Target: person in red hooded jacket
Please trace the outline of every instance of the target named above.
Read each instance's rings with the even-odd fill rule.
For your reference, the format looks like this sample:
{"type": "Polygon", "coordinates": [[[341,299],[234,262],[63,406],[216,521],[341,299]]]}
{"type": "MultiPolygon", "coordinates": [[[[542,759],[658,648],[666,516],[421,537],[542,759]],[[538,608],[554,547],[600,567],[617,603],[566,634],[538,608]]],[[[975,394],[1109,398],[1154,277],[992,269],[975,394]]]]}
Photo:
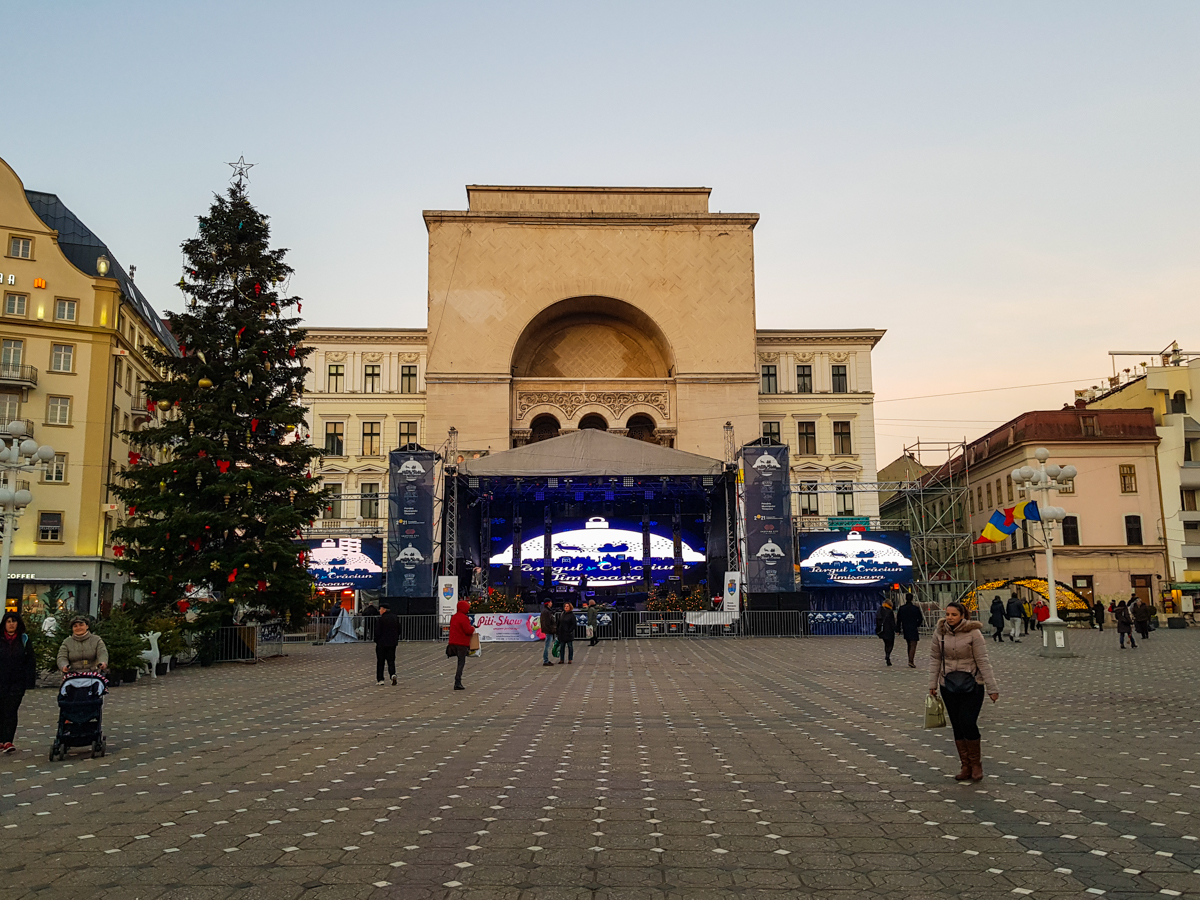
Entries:
{"type": "Polygon", "coordinates": [[[471,622],[468,614],[469,604],[465,599],[457,602],[457,612],[450,618],[447,657],[457,656],[458,661],[454,685],[454,690],[465,690],[462,681],[462,675],[469,649],[471,635],[475,634],[475,629],[471,622]]]}

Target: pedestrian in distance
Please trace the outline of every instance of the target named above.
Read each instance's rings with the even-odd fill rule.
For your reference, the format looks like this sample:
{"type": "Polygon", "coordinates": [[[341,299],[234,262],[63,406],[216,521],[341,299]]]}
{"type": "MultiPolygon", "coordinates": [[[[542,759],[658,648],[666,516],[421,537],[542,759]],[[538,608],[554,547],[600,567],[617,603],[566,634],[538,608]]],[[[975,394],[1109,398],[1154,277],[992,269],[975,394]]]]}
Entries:
{"type": "Polygon", "coordinates": [[[18,722],[18,712],[26,690],[34,687],[36,682],[36,662],[32,642],[19,615],[11,611],[5,612],[0,622],[0,752],[13,753],[15,749],[13,742],[18,722]]]}
{"type": "Polygon", "coordinates": [[[990,609],[989,622],[995,630],[992,639],[997,642],[1003,642],[1003,633],[1006,620],[1004,604],[999,597],[995,597],[992,602],[990,609]]]}
{"type": "Polygon", "coordinates": [[[470,638],[476,632],[468,613],[470,604],[465,599],[457,602],[456,613],[452,615],[449,625],[449,634],[446,657],[457,657],[457,667],[454,685],[454,690],[465,690],[462,681],[462,676],[471,643],[470,638]]]}
{"type": "Polygon", "coordinates": [[[1049,619],[1050,613],[1048,604],[1043,600],[1039,599],[1035,605],[1035,616],[1038,630],[1041,631],[1043,623],[1049,619]]]}
{"type": "Polygon", "coordinates": [[[1009,599],[1005,611],[1005,616],[1011,623],[1008,635],[1010,642],[1020,642],[1018,636],[1020,624],[1024,617],[1023,605],[1015,591],[1013,591],[1009,599]]]}
{"type": "Polygon", "coordinates": [[[1034,609],[1033,604],[1027,600],[1022,603],[1022,610],[1023,614],[1022,621],[1022,636],[1027,635],[1034,627],[1034,609]]]}
{"type": "Polygon", "coordinates": [[[62,673],[93,671],[106,669],[108,665],[108,651],[101,637],[90,632],[88,620],[82,616],[76,616],[71,621],[72,634],[65,639],[60,646],[57,656],[57,666],[62,673]]]}
{"type": "Polygon", "coordinates": [[[1117,629],[1121,649],[1125,649],[1125,636],[1129,636],[1130,645],[1132,649],[1136,649],[1137,645],[1133,636],[1133,620],[1125,600],[1118,602],[1114,615],[1115,620],[1117,624],[1117,629]]]}
{"type": "Polygon", "coordinates": [[[909,667],[916,668],[915,657],[921,629],[924,625],[924,619],[921,609],[913,601],[912,595],[908,594],[904,603],[896,613],[898,628],[902,633],[907,644],[909,667]]]}
{"type": "Polygon", "coordinates": [[[1092,607],[1093,620],[1096,626],[1102,633],[1105,619],[1105,610],[1103,605],[1098,599],[1092,607]]]}
{"type": "Polygon", "coordinates": [[[590,633],[589,646],[595,646],[598,642],[598,624],[597,626],[598,609],[595,600],[591,599],[588,603],[586,612],[587,618],[587,627],[590,633]]]}
{"type": "Polygon", "coordinates": [[[552,644],[555,638],[556,628],[556,617],[550,600],[545,600],[540,614],[539,629],[543,636],[543,666],[553,666],[549,658],[552,644]]]}
{"type": "Polygon", "coordinates": [[[876,635],[882,639],[884,645],[886,666],[892,666],[891,654],[894,647],[896,632],[896,620],[891,603],[885,600],[877,611],[875,627],[876,635]]]}
{"type": "Polygon", "coordinates": [[[563,612],[558,616],[557,627],[557,637],[561,646],[559,664],[573,664],[573,644],[577,623],[572,604],[568,601],[564,606],[563,612]]]}
{"type": "Polygon", "coordinates": [[[931,696],[937,696],[939,689],[952,727],[961,765],[960,771],[954,778],[959,781],[978,781],[983,778],[981,742],[978,720],[985,692],[995,704],[999,698],[999,691],[983,636],[981,623],[970,620],[966,606],[955,600],[949,604],[944,618],[939,620],[931,646],[929,691],[931,696]]]}
{"type": "Polygon", "coordinates": [[[384,685],[384,670],[385,662],[393,686],[398,684],[396,672],[396,651],[400,635],[400,623],[393,610],[383,605],[374,624],[374,637],[377,665],[377,685],[384,685]]]}
{"type": "Polygon", "coordinates": [[[1130,597],[1129,609],[1133,624],[1139,634],[1144,640],[1148,640],[1152,613],[1150,606],[1143,600],[1135,594],[1130,597]]]}

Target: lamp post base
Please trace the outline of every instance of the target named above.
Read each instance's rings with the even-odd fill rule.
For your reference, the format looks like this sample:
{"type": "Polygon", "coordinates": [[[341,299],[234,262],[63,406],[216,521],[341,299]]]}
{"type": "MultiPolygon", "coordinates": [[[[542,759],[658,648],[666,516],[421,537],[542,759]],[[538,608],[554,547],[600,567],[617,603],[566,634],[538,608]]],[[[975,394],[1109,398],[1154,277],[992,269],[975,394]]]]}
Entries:
{"type": "Polygon", "coordinates": [[[1042,622],[1042,646],[1038,655],[1045,657],[1053,657],[1068,658],[1076,656],[1070,649],[1067,633],[1067,623],[1059,619],[1051,619],[1042,622]]]}

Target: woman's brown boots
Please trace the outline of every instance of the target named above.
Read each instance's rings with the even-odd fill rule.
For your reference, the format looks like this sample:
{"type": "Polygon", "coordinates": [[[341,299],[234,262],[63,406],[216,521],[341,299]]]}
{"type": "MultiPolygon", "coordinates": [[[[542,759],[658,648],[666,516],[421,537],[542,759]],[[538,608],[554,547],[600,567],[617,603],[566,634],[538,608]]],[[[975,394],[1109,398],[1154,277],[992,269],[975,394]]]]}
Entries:
{"type": "Polygon", "coordinates": [[[971,761],[968,750],[968,745],[970,742],[963,740],[956,740],[955,744],[958,751],[962,767],[960,772],[954,776],[956,781],[966,781],[971,779],[971,761]]]}
{"type": "Polygon", "coordinates": [[[968,755],[971,767],[970,772],[970,777],[972,781],[979,781],[983,779],[984,775],[982,767],[981,752],[981,740],[966,741],[968,755]]]}
{"type": "Polygon", "coordinates": [[[959,773],[954,776],[956,781],[977,781],[982,780],[983,776],[981,757],[981,740],[956,740],[955,744],[958,751],[962,767],[959,773]]]}

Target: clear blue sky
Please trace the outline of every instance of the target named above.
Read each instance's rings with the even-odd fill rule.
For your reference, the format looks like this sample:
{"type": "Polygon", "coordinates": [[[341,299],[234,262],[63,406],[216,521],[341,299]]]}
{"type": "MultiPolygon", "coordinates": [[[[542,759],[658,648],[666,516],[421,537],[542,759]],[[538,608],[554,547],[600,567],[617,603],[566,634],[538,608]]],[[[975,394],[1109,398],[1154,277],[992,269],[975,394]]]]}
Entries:
{"type": "Polygon", "coordinates": [[[465,207],[465,183],[708,185],[714,209],[762,214],[755,241],[759,324],[766,327],[882,327],[890,331],[875,355],[878,400],[1073,379],[1081,383],[878,405],[881,465],[912,439],[973,437],[1024,409],[1055,407],[1110,370],[1108,349],[1161,347],[1173,339],[1200,350],[1200,122],[1200,3],[1105,3],[1067,3],[362,3],[25,3],[5,11],[5,85],[0,152],[30,188],[55,192],[138,271],[138,283],[161,310],[178,305],[179,247],[241,153],[252,163],[252,197],[269,216],[298,273],[293,283],[310,324],[423,326],[426,240],[421,209],[465,207]],[[1046,327],[1022,326],[1039,315],[1046,327]]]}

